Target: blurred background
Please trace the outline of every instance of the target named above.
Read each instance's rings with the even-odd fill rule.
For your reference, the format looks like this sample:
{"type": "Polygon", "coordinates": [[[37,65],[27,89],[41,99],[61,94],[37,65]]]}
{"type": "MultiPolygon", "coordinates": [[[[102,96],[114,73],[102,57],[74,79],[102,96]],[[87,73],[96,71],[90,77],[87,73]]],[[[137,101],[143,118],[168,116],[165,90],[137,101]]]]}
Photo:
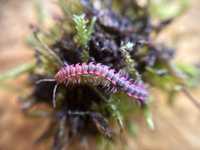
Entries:
{"type": "MultiPolygon", "coordinates": [[[[180,94],[172,107],[167,104],[165,94],[158,91],[154,91],[158,102],[152,107],[155,125],[155,129],[153,132],[141,123],[140,130],[137,137],[128,139],[128,144],[131,150],[133,149],[146,150],[174,150],[178,149],[187,150],[200,150],[200,130],[199,126],[200,122],[200,113],[184,95],[180,94]]],[[[34,119],[25,117],[21,112],[17,99],[19,95],[23,93],[23,83],[27,76],[23,76],[15,80],[8,81],[9,84],[14,85],[13,88],[0,85],[0,150],[29,150],[33,149],[41,150],[46,149],[49,143],[45,143],[38,145],[33,144],[33,142],[44,129],[48,121],[44,119],[34,119]]],[[[33,57],[33,53],[27,45],[25,41],[26,38],[31,32],[28,25],[35,22],[35,16],[33,4],[32,0],[0,0],[0,57],[0,73],[29,61],[33,57]]],[[[175,61],[179,61],[188,63],[195,64],[200,62],[200,27],[200,0],[190,0],[187,10],[168,27],[164,31],[159,37],[159,41],[167,43],[171,45],[177,49],[177,53],[175,61]]],[[[200,89],[195,89],[191,92],[195,97],[200,99],[200,89]]],[[[45,5],[50,10],[52,5],[48,5],[49,1],[44,1],[45,5]]]]}

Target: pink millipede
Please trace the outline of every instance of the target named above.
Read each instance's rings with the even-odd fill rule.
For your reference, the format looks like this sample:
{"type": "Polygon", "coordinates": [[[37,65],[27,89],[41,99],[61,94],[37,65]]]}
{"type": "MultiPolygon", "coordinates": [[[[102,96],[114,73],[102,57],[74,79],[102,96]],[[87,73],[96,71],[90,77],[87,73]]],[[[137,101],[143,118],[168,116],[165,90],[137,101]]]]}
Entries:
{"type": "Polygon", "coordinates": [[[54,79],[43,79],[38,81],[39,84],[39,82],[48,81],[56,81],[57,83],[54,89],[53,96],[53,103],[55,107],[55,95],[57,87],[60,84],[64,84],[66,85],[71,84],[86,83],[90,83],[94,85],[102,85],[108,87],[114,92],[120,91],[124,92],[131,97],[133,97],[141,103],[143,104],[145,103],[148,96],[148,93],[143,84],[135,82],[132,81],[134,80],[127,78],[129,77],[120,71],[118,72],[105,65],[99,64],[101,63],[95,64],[92,62],[88,64],[85,63],[79,64],[66,65],[59,70],[54,77],[54,79]],[[89,77],[86,76],[91,76],[89,77]]]}

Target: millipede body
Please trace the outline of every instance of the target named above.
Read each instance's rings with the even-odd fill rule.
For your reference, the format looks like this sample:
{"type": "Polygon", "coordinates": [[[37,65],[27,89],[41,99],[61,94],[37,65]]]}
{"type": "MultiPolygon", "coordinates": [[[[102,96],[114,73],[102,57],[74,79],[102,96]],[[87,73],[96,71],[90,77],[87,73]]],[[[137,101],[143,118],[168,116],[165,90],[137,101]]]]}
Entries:
{"type": "Polygon", "coordinates": [[[131,79],[129,79],[127,75],[121,72],[121,71],[117,72],[109,67],[105,65],[99,64],[101,63],[95,64],[91,62],[92,63],[86,64],[87,63],[78,64],[66,65],[59,70],[55,76],[56,81],[60,84],[66,84],[64,85],[73,84],[84,83],[88,82],[92,84],[98,85],[101,84],[101,85],[109,87],[114,92],[121,91],[126,93],[131,97],[133,97],[143,104],[145,103],[148,96],[148,93],[143,84],[135,82],[131,79]]]}

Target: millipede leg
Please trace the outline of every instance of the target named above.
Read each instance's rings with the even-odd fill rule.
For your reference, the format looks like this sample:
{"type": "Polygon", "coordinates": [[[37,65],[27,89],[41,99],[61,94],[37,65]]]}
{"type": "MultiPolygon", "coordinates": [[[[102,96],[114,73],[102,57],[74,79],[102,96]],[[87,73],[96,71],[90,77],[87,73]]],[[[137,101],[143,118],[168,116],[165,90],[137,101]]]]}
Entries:
{"type": "Polygon", "coordinates": [[[59,84],[57,83],[54,88],[53,91],[53,106],[55,109],[56,105],[56,92],[59,84]]]}

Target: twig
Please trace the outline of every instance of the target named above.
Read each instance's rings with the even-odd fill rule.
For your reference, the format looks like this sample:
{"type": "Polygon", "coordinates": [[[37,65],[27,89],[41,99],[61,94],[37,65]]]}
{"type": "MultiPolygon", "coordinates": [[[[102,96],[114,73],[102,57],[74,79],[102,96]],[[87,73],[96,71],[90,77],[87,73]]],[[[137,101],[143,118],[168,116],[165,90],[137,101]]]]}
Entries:
{"type": "Polygon", "coordinates": [[[182,91],[188,98],[196,107],[200,112],[200,102],[192,96],[190,92],[184,87],[183,86],[182,91]]]}
{"type": "Polygon", "coordinates": [[[64,65],[63,64],[62,60],[58,57],[58,55],[45,44],[44,44],[38,36],[37,32],[34,32],[33,34],[35,38],[39,41],[42,47],[48,51],[50,55],[54,57],[59,63],[60,65],[64,65]]]}
{"type": "Polygon", "coordinates": [[[31,62],[30,63],[26,63],[15,67],[16,68],[11,69],[4,73],[1,73],[0,78],[0,82],[5,80],[14,78],[22,74],[32,70],[35,66],[35,63],[31,62]]]}

